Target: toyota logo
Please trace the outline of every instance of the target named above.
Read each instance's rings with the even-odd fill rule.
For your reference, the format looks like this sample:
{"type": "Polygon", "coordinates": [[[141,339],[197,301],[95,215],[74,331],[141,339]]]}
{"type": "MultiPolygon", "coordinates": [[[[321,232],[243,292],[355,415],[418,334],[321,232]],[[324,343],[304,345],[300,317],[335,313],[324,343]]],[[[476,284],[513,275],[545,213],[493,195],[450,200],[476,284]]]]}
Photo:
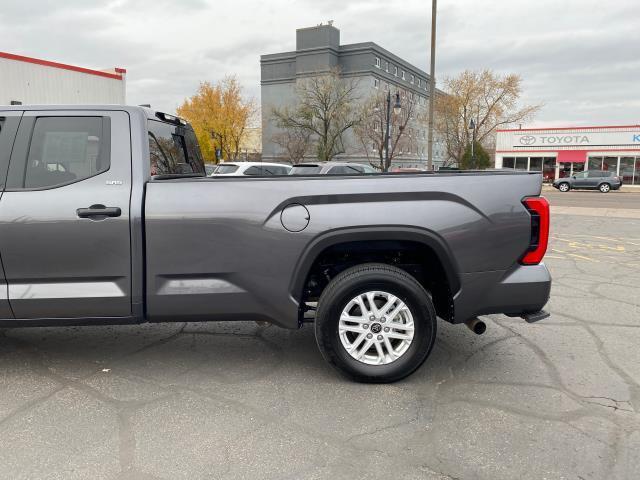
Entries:
{"type": "Polygon", "coordinates": [[[536,139],[534,136],[528,135],[526,136],[522,136],[520,139],[520,143],[523,145],[528,145],[526,146],[532,145],[536,143],[536,139]]]}

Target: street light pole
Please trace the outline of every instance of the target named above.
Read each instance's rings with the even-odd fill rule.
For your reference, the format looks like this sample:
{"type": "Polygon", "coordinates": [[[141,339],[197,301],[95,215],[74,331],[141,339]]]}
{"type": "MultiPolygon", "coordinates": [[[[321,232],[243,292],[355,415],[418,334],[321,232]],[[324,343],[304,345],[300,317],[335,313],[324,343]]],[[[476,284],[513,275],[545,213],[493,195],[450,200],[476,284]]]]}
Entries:
{"type": "MultiPolygon", "coordinates": [[[[385,156],[383,172],[387,172],[390,166],[390,132],[391,110],[391,94],[389,89],[386,100],[386,129],[384,141],[385,151],[385,156]]],[[[400,115],[402,111],[402,107],[400,97],[400,92],[396,93],[396,98],[395,103],[393,107],[393,112],[396,116],[400,115]]],[[[403,127],[398,127],[401,129],[403,127]]]]}
{"type": "Polygon", "coordinates": [[[391,95],[389,90],[387,94],[386,105],[386,125],[385,138],[384,140],[385,156],[383,172],[387,172],[389,167],[389,152],[390,130],[391,106],[391,95]]]}
{"type": "Polygon", "coordinates": [[[434,112],[435,97],[436,93],[435,82],[435,64],[436,42],[436,28],[437,6],[437,0],[432,0],[431,45],[430,72],[430,93],[428,119],[428,160],[427,167],[429,171],[433,170],[433,134],[434,112]]]}
{"type": "Polygon", "coordinates": [[[472,165],[476,166],[475,165],[475,146],[476,128],[476,124],[473,118],[470,122],[469,128],[472,132],[471,151],[471,159],[472,165]]]}

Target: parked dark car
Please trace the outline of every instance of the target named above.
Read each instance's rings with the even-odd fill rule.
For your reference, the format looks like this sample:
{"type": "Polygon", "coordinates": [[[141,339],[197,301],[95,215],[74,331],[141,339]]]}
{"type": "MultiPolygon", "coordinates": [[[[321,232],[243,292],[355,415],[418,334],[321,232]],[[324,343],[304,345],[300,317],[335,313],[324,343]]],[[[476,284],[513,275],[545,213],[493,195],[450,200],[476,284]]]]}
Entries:
{"type": "MultiPolygon", "coordinates": [[[[258,321],[296,329],[313,320],[317,343],[325,359],[346,376],[362,382],[392,382],[412,374],[426,359],[434,346],[438,322],[465,324],[479,335],[486,327],[478,315],[500,313],[534,322],[549,316],[542,310],[549,298],[552,277],[543,262],[549,233],[549,205],[541,194],[540,173],[509,171],[350,175],[268,175],[207,177],[195,133],[185,120],[138,106],[0,106],[0,327],[94,325],[189,321],[258,321]]],[[[288,357],[302,368],[308,358],[288,357]]]]}
{"type": "Polygon", "coordinates": [[[603,193],[607,193],[611,190],[616,190],[620,189],[622,182],[621,178],[616,176],[614,172],[597,170],[591,170],[580,172],[568,177],[558,179],[553,182],[553,187],[562,192],[567,192],[573,189],[599,190],[603,193]]]}

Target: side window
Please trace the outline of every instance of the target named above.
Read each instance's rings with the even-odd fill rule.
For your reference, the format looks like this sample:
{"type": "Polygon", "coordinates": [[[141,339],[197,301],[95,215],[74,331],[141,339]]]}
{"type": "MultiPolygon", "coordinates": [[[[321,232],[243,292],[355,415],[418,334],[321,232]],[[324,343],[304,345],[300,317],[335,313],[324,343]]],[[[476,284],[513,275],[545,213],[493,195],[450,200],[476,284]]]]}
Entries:
{"type": "Polygon", "coordinates": [[[100,117],[40,117],[36,119],[29,147],[22,185],[23,188],[52,188],[86,179],[108,170],[110,166],[109,144],[110,140],[107,126],[108,119],[100,117]]]}
{"type": "Polygon", "coordinates": [[[4,189],[7,171],[14,141],[20,120],[20,116],[10,116],[4,117],[0,112],[0,192],[4,189]]]}
{"type": "Polygon", "coordinates": [[[263,173],[263,169],[261,167],[257,166],[253,166],[244,171],[244,175],[249,176],[256,176],[265,174],[266,172],[263,173]]]}
{"type": "Polygon", "coordinates": [[[588,177],[591,178],[599,178],[603,177],[603,172],[601,171],[593,170],[589,170],[588,173],[588,177]]]}
{"type": "Polygon", "coordinates": [[[336,166],[332,168],[326,174],[333,175],[345,175],[363,173],[363,169],[358,166],[336,166]]]}

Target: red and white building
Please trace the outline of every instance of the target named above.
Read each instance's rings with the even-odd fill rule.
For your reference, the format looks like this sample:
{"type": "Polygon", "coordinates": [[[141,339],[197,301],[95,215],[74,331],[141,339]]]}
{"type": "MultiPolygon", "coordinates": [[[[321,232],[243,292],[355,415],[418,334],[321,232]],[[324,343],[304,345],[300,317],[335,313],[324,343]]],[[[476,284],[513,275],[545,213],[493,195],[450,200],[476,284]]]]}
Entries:
{"type": "Polygon", "coordinates": [[[545,181],[551,181],[585,170],[600,170],[613,171],[622,178],[624,185],[640,185],[640,125],[628,125],[624,126],[608,126],[519,129],[497,130],[495,167],[536,171],[542,171],[545,181]]]}
{"type": "Polygon", "coordinates": [[[12,103],[33,104],[126,104],[126,70],[119,68],[104,70],[98,70],[33,58],[4,52],[0,52],[0,105],[8,105],[12,103]]]}

